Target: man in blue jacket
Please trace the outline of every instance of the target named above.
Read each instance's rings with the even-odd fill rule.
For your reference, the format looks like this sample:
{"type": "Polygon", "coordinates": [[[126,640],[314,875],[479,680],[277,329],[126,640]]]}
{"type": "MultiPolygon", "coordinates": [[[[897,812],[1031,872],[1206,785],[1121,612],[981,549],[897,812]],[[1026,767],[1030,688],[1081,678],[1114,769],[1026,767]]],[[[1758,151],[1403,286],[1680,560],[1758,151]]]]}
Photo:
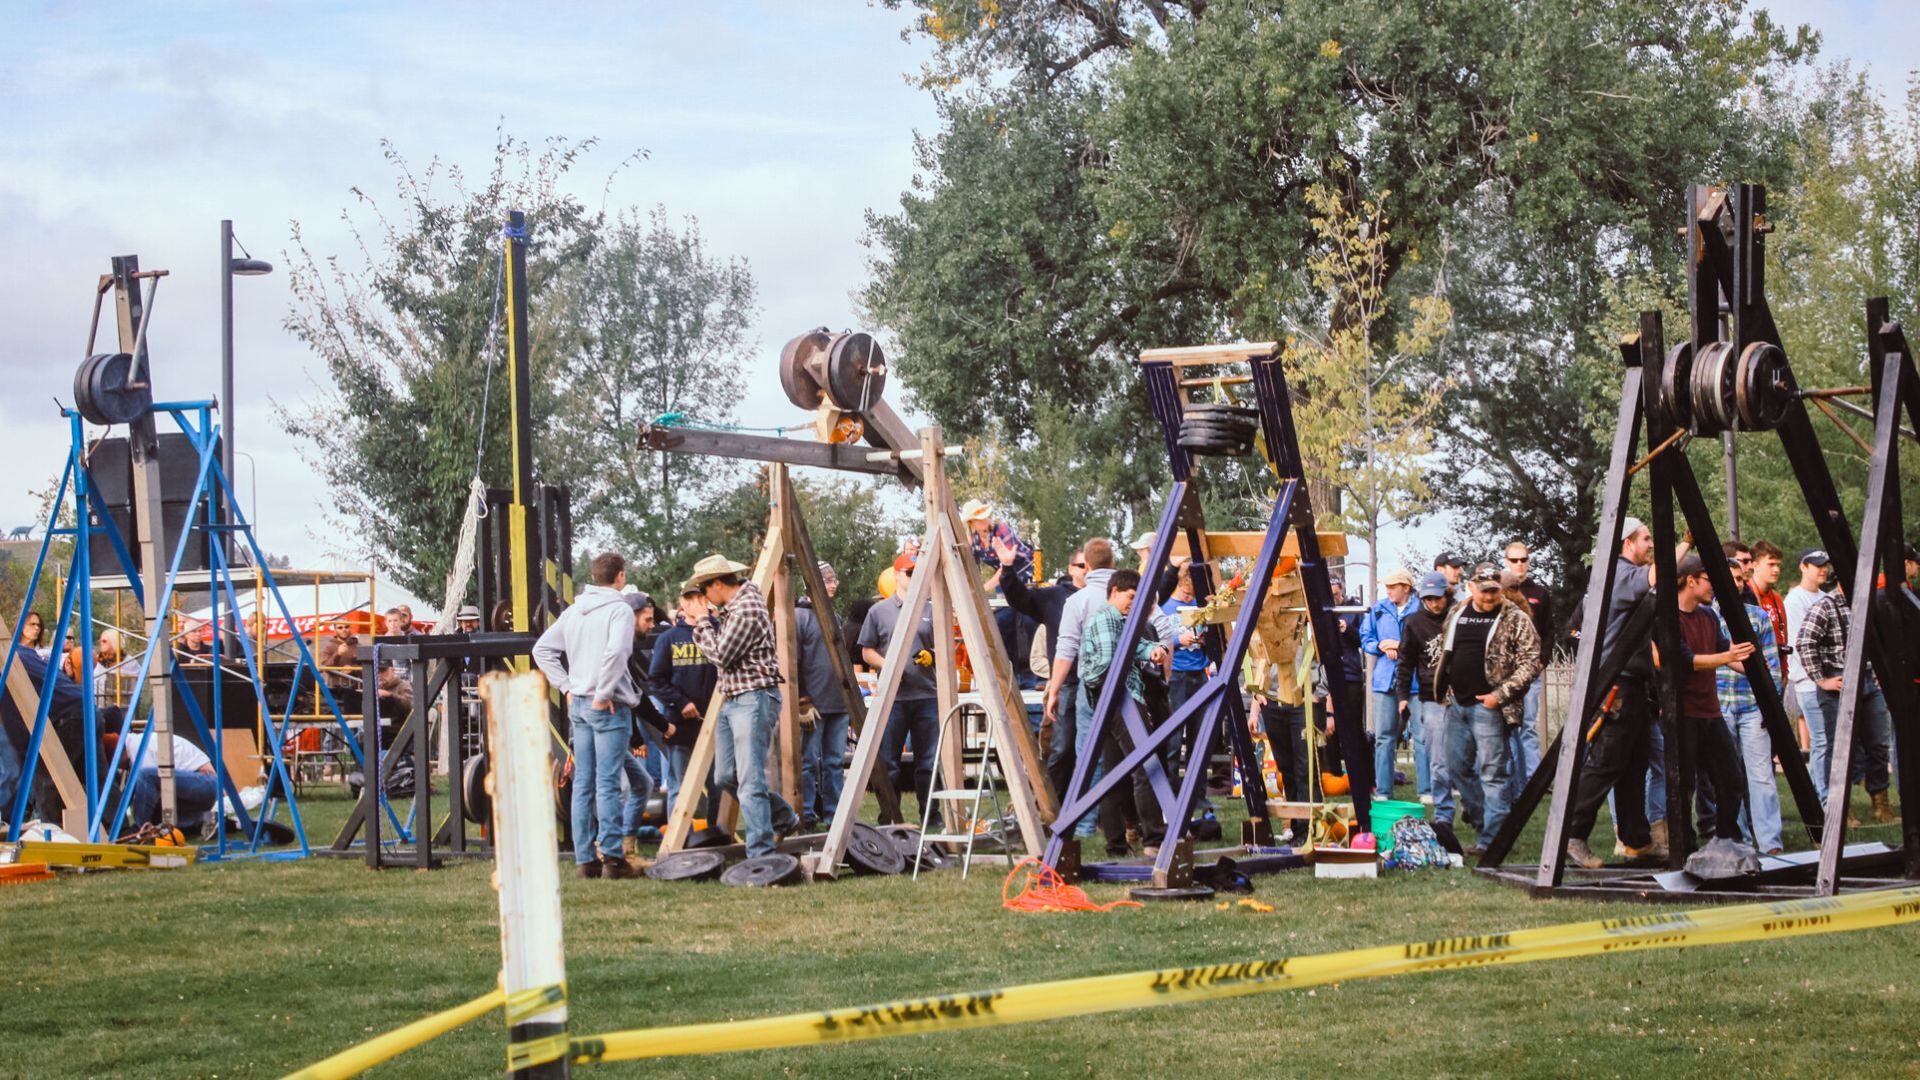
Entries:
{"type": "MultiPolygon", "coordinates": [[[[1375,602],[1362,621],[1360,634],[1363,651],[1375,658],[1369,692],[1369,711],[1375,751],[1374,798],[1391,799],[1393,792],[1395,751],[1401,730],[1401,719],[1392,689],[1400,655],[1401,623],[1414,609],[1412,575],[1406,568],[1396,568],[1382,577],[1380,586],[1386,595],[1375,602]]],[[[1424,739],[1416,744],[1416,773],[1425,772],[1424,739]]]]}

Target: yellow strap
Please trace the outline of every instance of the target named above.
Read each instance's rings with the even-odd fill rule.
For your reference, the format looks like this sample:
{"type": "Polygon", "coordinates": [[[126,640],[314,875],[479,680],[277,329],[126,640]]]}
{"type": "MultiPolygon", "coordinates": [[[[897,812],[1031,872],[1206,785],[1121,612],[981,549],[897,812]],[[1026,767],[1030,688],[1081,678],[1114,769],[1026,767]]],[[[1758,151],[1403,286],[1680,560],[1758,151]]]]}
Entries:
{"type": "Polygon", "coordinates": [[[570,1037],[563,1032],[545,1038],[519,1043],[509,1044],[507,1053],[508,1071],[513,1072],[561,1059],[569,1054],[572,1049],[570,1037]]]}
{"type": "Polygon", "coordinates": [[[496,989],[470,1002],[414,1022],[394,1031],[357,1045],[290,1075],[286,1080],[340,1080],[351,1077],[483,1015],[500,1006],[504,997],[502,990],[496,989]]]}
{"type": "Polygon", "coordinates": [[[573,1061],[583,1063],[780,1048],[997,1026],[1128,1009],[1220,999],[1378,977],[1614,953],[1767,940],[1920,922],[1920,886],[1831,897],[1645,914],[1501,933],[1462,936],[1304,957],[1253,959],[1201,966],[1090,977],[733,1022],[622,1031],[572,1040],[573,1061]]]}
{"type": "Polygon", "coordinates": [[[569,1000],[566,984],[558,983],[516,992],[506,998],[504,1010],[506,1024],[512,1026],[557,1005],[563,1005],[569,1000]]]}

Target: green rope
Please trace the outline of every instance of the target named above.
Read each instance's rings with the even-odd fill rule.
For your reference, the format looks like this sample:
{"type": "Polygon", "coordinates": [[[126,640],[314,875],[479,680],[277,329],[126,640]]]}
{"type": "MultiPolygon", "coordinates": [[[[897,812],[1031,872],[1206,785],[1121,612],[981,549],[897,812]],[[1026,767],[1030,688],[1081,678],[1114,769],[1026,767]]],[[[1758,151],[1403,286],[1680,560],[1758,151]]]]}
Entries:
{"type": "Polygon", "coordinates": [[[681,411],[676,410],[660,414],[652,422],[652,426],[661,427],[676,427],[697,430],[744,433],[764,432],[779,435],[785,435],[785,429],[778,427],[760,427],[728,424],[698,420],[681,411]]]}

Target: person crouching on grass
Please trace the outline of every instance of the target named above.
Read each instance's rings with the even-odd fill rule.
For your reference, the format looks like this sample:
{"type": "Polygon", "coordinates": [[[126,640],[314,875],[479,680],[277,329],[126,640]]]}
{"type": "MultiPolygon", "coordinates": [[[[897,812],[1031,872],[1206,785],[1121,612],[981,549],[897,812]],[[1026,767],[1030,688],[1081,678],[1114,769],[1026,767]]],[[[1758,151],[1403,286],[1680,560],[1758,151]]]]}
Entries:
{"type": "Polygon", "coordinates": [[[553,687],[568,696],[574,769],[571,823],[577,871],[581,878],[631,878],[639,873],[622,857],[622,775],[632,727],[632,708],[639,702],[639,692],[628,674],[628,661],[635,638],[634,614],[620,591],[626,582],[624,558],[608,551],[596,557],[591,564],[592,584],[581,589],[574,603],[539,637],[532,656],[553,687]]]}
{"type": "Polygon", "coordinates": [[[775,632],[762,590],[739,575],[749,568],[714,554],[697,562],[688,584],[701,588],[701,597],[686,597],[681,604],[697,644],[718,670],[718,689],[723,698],[716,717],[714,787],[733,793],[741,809],[748,857],[755,858],[774,853],[778,833],[794,832],[800,822],[794,809],[767,785],[766,766],[772,737],[782,704],[775,632]]]}

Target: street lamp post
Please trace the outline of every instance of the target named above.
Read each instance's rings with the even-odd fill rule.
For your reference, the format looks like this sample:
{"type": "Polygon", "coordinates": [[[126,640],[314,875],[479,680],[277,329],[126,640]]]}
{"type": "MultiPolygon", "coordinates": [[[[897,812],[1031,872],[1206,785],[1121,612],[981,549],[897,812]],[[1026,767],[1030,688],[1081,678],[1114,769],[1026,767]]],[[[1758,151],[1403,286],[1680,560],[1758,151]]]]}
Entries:
{"type": "Polygon", "coordinates": [[[222,469],[232,484],[234,464],[236,415],[233,364],[234,323],[233,318],[233,277],[238,276],[260,276],[271,272],[273,266],[267,261],[253,258],[241,247],[243,257],[235,258],[233,254],[235,243],[231,219],[223,219],[221,223],[222,299],[222,377],[220,403],[222,414],[222,469]]]}

